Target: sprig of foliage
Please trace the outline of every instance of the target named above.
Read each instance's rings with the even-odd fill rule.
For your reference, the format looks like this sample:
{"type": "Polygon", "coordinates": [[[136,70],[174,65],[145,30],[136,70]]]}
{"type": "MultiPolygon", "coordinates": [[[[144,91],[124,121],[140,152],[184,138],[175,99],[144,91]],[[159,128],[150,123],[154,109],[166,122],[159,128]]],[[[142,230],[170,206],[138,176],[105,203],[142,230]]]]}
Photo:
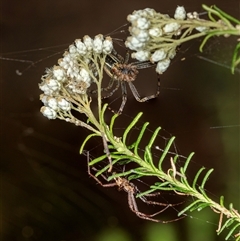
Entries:
{"type": "MultiPolygon", "coordinates": [[[[228,229],[227,240],[240,225],[240,215],[231,203],[228,210],[224,205],[223,197],[220,198],[220,203],[215,202],[209,197],[205,191],[205,185],[213,169],[207,171],[201,179],[200,177],[205,169],[204,167],[200,168],[191,183],[187,178],[187,170],[194,153],[191,153],[188,157],[183,166],[176,165],[178,158],[177,154],[169,160],[166,157],[170,148],[173,144],[175,137],[170,138],[162,154],[159,159],[156,165],[151,151],[155,140],[161,128],[159,127],[154,131],[147,144],[142,158],[139,153],[141,141],[146,139],[144,134],[149,123],[148,122],[144,123],[135,141],[130,144],[127,141],[129,135],[139,120],[143,113],[139,113],[128,126],[124,132],[121,138],[114,135],[113,129],[115,120],[119,116],[115,115],[111,118],[110,129],[104,121],[104,113],[108,105],[104,105],[102,111],[101,118],[101,122],[104,126],[105,134],[108,140],[108,145],[113,165],[117,164],[124,165],[130,162],[136,164],[136,168],[119,173],[114,173],[108,177],[108,181],[110,181],[117,177],[124,177],[129,179],[127,180],[138,179],[147,176],[154,176],[160,180],[150,187],[150,189],[138,195],[138,197],[157,191],[174,191],[176,194],[190,196],[194,197],[193,201],[186,207],[178,213],[179,217],[187,212],[200,211],[208,206],[216,213],[220,214],[219,226],[217,232],[219,235],[223,230],[228,229]],[[169,166],[168,170],[164,171],[163,164],[167,162],[169,166]],[[223,223],[223,215],[227,218],[223,223]]],[[[88,165],[92,166],[107,159],[107,155],[105,154],[92,160],[88,165]]],[[[110,165],[103,164],[104,167],[96,173],[97,177],[108,170],[110,165]]],[[[84,142],[80,149],[83,150],[85,144],[84,142]]],[[[239,240],[240,236],[237,236],[235,240],[239,240]]]]}

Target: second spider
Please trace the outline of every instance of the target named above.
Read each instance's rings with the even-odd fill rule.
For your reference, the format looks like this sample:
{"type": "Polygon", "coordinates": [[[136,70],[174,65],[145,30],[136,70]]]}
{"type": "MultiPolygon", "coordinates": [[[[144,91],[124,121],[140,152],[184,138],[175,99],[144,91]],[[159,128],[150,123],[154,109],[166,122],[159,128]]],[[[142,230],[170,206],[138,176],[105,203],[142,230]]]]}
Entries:
{"type": "Polygon", "coordinates": [[[138,102],[144,102],[157,97],[160,92],[160,80],[158,75],[158,85],[156,93],[145,97],[141,98],[133,82],[136,79],[139,72],[138,69],[150,68],[155,65],[148,61],[140,62],[136,62],[128,63],[130,55],[129,51],[124,58],[114,50],[112,54],[109,54],[106,58],[104,69],[107,74],[111,77],[110,81],[107,87],[102,89],[102,91],[111,91],[103,97],[104,99],[109,97],[113,95],[119,88],[121,85],[122,95],[122,102],[120,107],[117,113],[121,114],[123,110],[127,100],[127,92],[126,83],[127,83],[133,95],[138,102]],[[114,86],[114,82],[116,82],[116,86],[114,86]]]}

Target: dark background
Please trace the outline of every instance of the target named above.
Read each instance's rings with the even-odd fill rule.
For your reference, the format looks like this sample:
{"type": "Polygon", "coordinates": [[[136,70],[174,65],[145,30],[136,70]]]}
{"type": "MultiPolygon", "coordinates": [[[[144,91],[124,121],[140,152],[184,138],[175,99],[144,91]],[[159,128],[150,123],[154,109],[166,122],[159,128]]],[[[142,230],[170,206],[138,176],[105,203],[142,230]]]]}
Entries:
{"type": "MultiPolygon", "coordinates": [[[[225,235],[215,236],[218,222],[218,215],[211,212],[192,213],[193,218],[189,217],[171,224],[156,224],[140,219],[129,210],[126,193],[120,192],[113,188],[103,188],[87,175],[87,158],[78,154],[80,145],[89,132],[80,128],[59,120],[49,121],[39,111],[40,107],[38,83],[46,68],[53,66],[70,43],[86,34],[93,36],[99,33],[106,34],[126,23],[126,16],[136,10],[150,7],[162,13],[173,14],[177,5],[184,5],[187,11],[201,11],[201,1],[170,1],[140,0],[66,1],[30,1],[2,0],[1,6],[1,162],[1,239],[5,241],[42,240],[46,241],[111,240],[223,240],[225,235]],[[23,75],[16,75],[18,69],[23,75]],[[61,55],[55,55],[59,50],[61,55]]],[[[215,169],[208,182],[207,188],[216,202],[220,195],[225,195],[226,203],[233,202],[239,208],[239,99],[239,71],[232,75],[229,69],[197,58],[203,56],[229,66],[232,51],[236,39],[225,39],[221,38],[212,40],[207,44],[204,55],[198,52],[199,40],[182,46],[171,67],[161,77],[161,94],[158,98],[147,103],[138,103],[130,93],[122,118],[116,129],[121,131],[139,111],[143,111],[144,115],[141,121],[150,121],[149,132],[160,125],[166,130],[163,135],[175,135],[178,154],[186,156],[192,151],[196,153],[192,163],[193,173],[189,173],[190,178],[201,166],[215,169]]],[[[156,75],[144,70],[136,85],[140,93],[144,96],[154,93],[156,86],[156,75]],[[148,83],[146,89],[146,78],[155,80],[148,83]]],[[[206,5],[214,4],[236,17],[240,18],[239,1],[206,1],[206,5]]],[[[95,157],[102,144],[99,140],[94,140],[86,147],[95,157]]],[[[113,109],[121,104],[120,92],[109,100],[113,109]]],[[[163,220],[170,220],[176,218],[177,213],[173,210],[159,217],[163,220]]],[[[152,213],[151,207],[143,206],[144,213],[152,213]]]]}

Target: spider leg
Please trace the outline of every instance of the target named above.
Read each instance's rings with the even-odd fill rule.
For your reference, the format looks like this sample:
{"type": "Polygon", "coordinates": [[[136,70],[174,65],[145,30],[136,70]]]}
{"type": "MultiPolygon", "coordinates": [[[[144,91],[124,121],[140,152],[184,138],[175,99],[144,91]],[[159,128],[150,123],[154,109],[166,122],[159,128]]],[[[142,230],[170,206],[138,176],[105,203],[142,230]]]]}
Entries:
{"type": "Polygon", "coordinates": [[[129,60],[130,54],[130,53],[131,52],[127,51],[125,58],[122,62],[122,63],[127,64],[129,60]]]}
{"type": "MultiPolygon", "coordinates": [[[[117,79],[117,83],[114,89],[112,89],[112,91],[105,96],[102,97],[102,99],[105,99],[110,97],[119,89],[120,83],[117,79]]],[[[111,89],[113,85],[114,79],[115,78],[111,78],[111,80],[112,84],[110,88],[108,88],[109,86],[103,89],[105,91],[107,91],[111,89]]]]}
{"type": "MultiPolygon", "coordinates": [[[[185,202],[182,202],[174,204],[170,204],[164,203],[153,201],[147,200],[146,196],[147,197],[153,197],[161,195],[161,193],[159,192],[155,193],[152,193],[146,194],[143,196],[138,197],[144,202],[151,205],[155,205],[164,206],[171,207],[179,205],[183,203],[185,202]]],[[[136,193],[140,194],[140,192],[136,186],[135,189],[135,194],[138,194],[136,193]]]]}
{"type": "Polygon", "coordinates": [[[114,78],[112,77],[109,82],[108,86],[100,89],[102,90],[100,91],[105,91],[106,92],[112,89],[114,82],[114,78]]]}
{"type": "Polygon", "coordinates": [[[169,207],[170,206],[174,206],[171,204],[161,203],[159,202],[147,200],[147,199],[143,197],[139,197],[142,201],[148,204],[154,205],[165,206],[169,207]]]}
{"type": "Polygon", "coordinates": [[[130,88],[135,98],[138,102],[145,102],[149,100],[157,97],[160,93],[160,79],[158,74],[157,90],[156,94],[155,94],[141,98],[140,97],[140,96],[136,88],[132,82],[128,82],[130,88]]]}
{"type": "MultiPolygon", "coordinates": [[[[108,90],[112,89],[114,82],[114,78],[111,78],[109,82],[107,87],[105,87],[101,88],[101,91],[110,91],[108,90]]],[[[92,90],[90,92],[91,94],[95,94],[99,91],[96,89],[92,90]]]]}
{"type": "Polygon", "coordinates": [[[122,96],[122,102],[118,112],[118,114],[121,114],[127,101],[127,94],[126,83],[122,81],[121,82],[122,96]]]}
{"type": "MultiPolygon", "coordinates": [[[[116,182],[112,183],[103,184],[96,176],[91,173],[91,169],[89,163],[89,158],[90,160],[89,156],[89,152],[87,153],[88,165],[88,173],[90,177],[94,178],[97,182],[98,183],[103,187],[110,187],[117,186],[116,182]]],[[[104,175],[101,175],[106,181],[107,179],[104,175]]],[[[95,171],[98,171],[93,167],[92,169],[95,171]]]]}
{"type": "Polygon", "coordinates": [[[158,212],[149,215],[141,212],[138,209],[138,207],[135,199],[134,194],[133,192],[128,192],[128,200],[129,206],[132,212],[133,212],[140,218],[156,222],[160,222],[165,223],[165,221],[163,221],[156,219],[151,218],[153,217],[164,211],[169,207],[167,206],[163,209],[158,212]]]}
{"type": "Polygon", "coordinates": [[[109,167],[108,172],[111,172],[112,170],[112,161],[110,153],[107,142],[106,138],[104,134],[104,133],[101,132],[103,142],[104,150],[106,153],[107,157],[109,161],[109,167]]]}

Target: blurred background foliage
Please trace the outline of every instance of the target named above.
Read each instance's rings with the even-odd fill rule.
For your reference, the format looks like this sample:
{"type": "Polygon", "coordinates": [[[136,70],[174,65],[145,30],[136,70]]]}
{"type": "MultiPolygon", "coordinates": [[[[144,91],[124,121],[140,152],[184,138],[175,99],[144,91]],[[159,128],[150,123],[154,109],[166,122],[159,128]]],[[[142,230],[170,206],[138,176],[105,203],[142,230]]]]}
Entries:
{"type": "MultiPolygon", "coordinates": [[[[223,240],[224,235],[217,237],[215,233],[219,217],[210,211],[189,214],[188,218],[169,224],[152,223],[138,218],[129,210],[126,193],[120,192],[113,188],[104,188],[88,177],[86,156],[78,154],[80,145],[88,133],[86,130],[60,121],[49,121],[39,113],[40,105],[38,84],[46,67],[52,67],[70,43],[76,38],[80,38],[86,34],[94,36],[99,33],[107,34],[126,22],[126,16],[134,10],[150,7],[164,13],[173,14],[177,5],[184,5],[187,11],[201,11],[202,2],[189,0],[160,2],[155,0],[103,1],[41,1],[23,2],[2,0],[1,5],[1,168],[1,240],[23,241],[27,240],[50,241],[57,240],[76,241],[80,240],[113,241],[143,240],[147,241],[162,240],[205,240],[223,240]],[[36,63],[24,72],[29,65],[29,60],[36,63]],[[24,73],[20,76],[16,74],[16,69],[24,73]],[[55,48],[45,48],[51,46],[55,48]]],[[[130,95],[117,131],[121,132],[124,128],[139,111],[145,112],[143,121],[151,121],[150,131],[161,125],[165,131],[163,135],[175,135],[178,154],[187,155],[192,151],[196,152],[189,176],[202,166],[215,169],[207,184],[207,189],[217,201],[220,195],[225,195],[226,203],[233,202],[238,210],[240,189],[239,180],[239,122],[239,72],[232,76],[229,69],[200,59],[198,49],[199,41],[182,46],[170,69],[161,77],[161,97],[147,103],[138,103],[130,95]]],[[[231,47],[235,46],[232,39],[213,39],[205,48],[204,58],[229,66],[231,61],[231,47]]],[[[143,96],[155,91],[156,75],[144,70],[136,85],[143,96]],[[146,88],[146,80],[151,79],[146,88]]],[[[239,0],[209,2],[203,2],[209,5],[214,4],[239,19],[239,0]]],[[[98,140],[94,140],[86,146],[92,156],[97,156],[103,149],[98,140]]],[[[161,220],[172,220],[178,215],[175,209],[160,215],[161,220]]],[[[118,108],[121,99],[115,96],[109,100],[112,108],[118,108]]],[[[140,204],[142,212],[151,213],[155,208],[140,204]]],[[[175,202],[176,196],[172,195],[169,202],[175,202]]]]}

